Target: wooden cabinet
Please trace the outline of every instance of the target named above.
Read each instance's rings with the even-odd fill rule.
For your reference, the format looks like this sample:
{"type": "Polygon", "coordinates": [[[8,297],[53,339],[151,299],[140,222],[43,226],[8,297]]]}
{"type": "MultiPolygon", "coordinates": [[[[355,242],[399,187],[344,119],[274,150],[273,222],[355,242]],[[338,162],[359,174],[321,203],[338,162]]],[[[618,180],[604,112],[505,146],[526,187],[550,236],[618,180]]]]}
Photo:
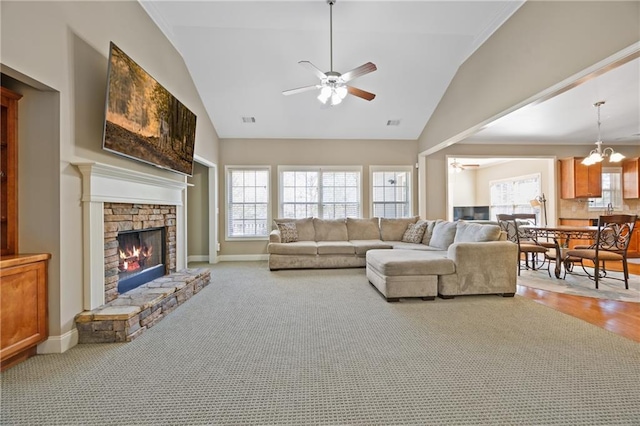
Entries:
{"type": "Polygon", "coordinates": [[[560,160],[561,198],[564,199],[589,198],[597,198],[602,196],[602,163],[597,163],[587,167],[580,162],[584,159],[573,157],[560,160]]]}
{"type": "Polygon", "coordinates": [[[622,171],[623,179],[622,186],[624,199],[635,199],[640,198],[640,158],[636,157],[631,159],[625,160],[622,164],[622,171]]]}
{"type": "Polygon", "coordinates": [[[1,126],[0,151],[0,255],[14,254],[18,252],[17,241],[18,218],[17,209],[17,127],[18,114],[17,103],[22,96],[7,89],[0,87],[1,107],[0,128],[1,126]]]}
{"type": "Polygon", "coordinates": [[[47,264],[50,254],[25,254],[19,255],[4,256],[0,261],[0,370],[3,370],[36,354],[36,345],[47,339],[48,335],[47,298],[47,264]]]}
{"type": "Polygon", "coordinates": [[[640,258],[640,218],[636,222],[632,236],[627,253],[627,258],[640,258]]]}

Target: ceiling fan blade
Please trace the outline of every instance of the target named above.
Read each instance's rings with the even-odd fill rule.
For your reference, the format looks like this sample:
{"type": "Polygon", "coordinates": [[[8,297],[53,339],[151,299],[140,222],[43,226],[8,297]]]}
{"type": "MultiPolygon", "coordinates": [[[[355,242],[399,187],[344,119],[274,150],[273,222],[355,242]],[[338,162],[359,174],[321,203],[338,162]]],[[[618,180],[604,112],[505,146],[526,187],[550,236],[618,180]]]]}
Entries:
{"type": "Polygon", "coordinates": [[[310,62],[308,61],[298,61],[299,64],[313,72],[320,80],[327,78],[327,75],[310,62]]]}
{"type": "Polygon", "coordinates": [[[346,86],[348,90],[348,92],[352,95],[359,97],[368,101],[370,101],[374,99],[376,95],[372,93],[363,90],[350,86],[346,86]]]}
{"type": "Polygon", "coordinates": [[[377,70],[376,65],[370,62],[362,65],[358,67],[343,74],[341,77],[344,82],[347,82],[361,76],[377,70]]]}
{"type": "Polygon", "coordinates": [[[281,93],[286,96],[300,93],[320,88],[322,86],[318,85],[310,85],[312,86],[308,86],[287,90],[286,90],[281,93]]]}

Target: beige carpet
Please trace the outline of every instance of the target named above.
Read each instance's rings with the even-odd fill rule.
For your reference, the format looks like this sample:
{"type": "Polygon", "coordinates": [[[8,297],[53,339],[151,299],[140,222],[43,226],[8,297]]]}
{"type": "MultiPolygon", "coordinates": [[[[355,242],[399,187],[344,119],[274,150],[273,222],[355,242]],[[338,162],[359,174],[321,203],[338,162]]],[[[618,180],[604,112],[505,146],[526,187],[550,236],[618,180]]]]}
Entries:
{"type": "Polygon", "coordinates": [[[567,274],[565,279],[556,279],[552,270],[550,279],[546,269],[533,271],[529,270],[522,270],[521,275],[518,279],[518,284],[529,287],[555,292],[611,300],[640,303],[640,276],[636,275],[630,275],[629,282],[629,290],[625,289],[624,281],[617,280],[623,277],[622,272],[606,272],[609,278],[599,279],[599,289],[596,289],[594,281],[588,278],[580,266],[575,266],[575,274],[567,274]]]}
{"type": "Polygon", "coordinates": [[[637,425],[640,418],[640,344],[634,342],[521,297],[475,296],[450,300],[385,302],[366,280],[363,269],[269,272],[265,262],[219,264],[212,269],[213,283],[132,343],[123,344],[81,345],[64,354],[38,356],[1,374],[0,425],[496,425],[637,425]]]}

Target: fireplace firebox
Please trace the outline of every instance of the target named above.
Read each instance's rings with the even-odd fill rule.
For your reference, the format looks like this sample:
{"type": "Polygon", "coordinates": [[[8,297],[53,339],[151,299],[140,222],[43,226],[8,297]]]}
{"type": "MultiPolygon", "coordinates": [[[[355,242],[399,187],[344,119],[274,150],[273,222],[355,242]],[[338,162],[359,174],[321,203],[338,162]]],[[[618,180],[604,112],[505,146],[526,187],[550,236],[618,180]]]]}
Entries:
{"type": "Polygon", "coordinates": [[[143,230],[120,232],[117,237],[118,245],[118,293],[122,294],[148,282],[167,274],[167,269],[165,257],[165,228],[153,228],[143,230]]]}

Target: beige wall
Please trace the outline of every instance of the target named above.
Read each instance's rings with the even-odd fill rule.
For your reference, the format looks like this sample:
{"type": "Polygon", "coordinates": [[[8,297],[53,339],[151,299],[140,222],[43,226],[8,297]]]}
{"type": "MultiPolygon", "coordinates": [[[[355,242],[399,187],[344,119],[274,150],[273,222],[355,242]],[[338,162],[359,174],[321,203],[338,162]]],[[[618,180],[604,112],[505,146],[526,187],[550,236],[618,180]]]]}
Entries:
{"type": "MultiPolygon", "coordinates": [[[[228,165],[241,166],[252,165],[271,166],[271,218],[278,216],[278,178],[277,169],[278,165],[285,166],[308,165],[337,166],[362,166],[363,216],[367,218],[370,214],[369,173],[369,166],[397,165],[402,166],[414,166],[417,160],[417,141],[400,140],[267,140],[222,139],[220,146],[220,157],[222,166],[220,170],[220,193],[219,197],[220,213],[219,222],[221,249],[220,255],[225,256],[266,254],[267,240],[253,241],[225,241],[225,183],[224,166],[228,165]]],[[[416,173],[414,173],[413,186],[414,199],[417,199],[416,173]]],[[[417,203],[414,203],[414,212],[417,212],[417,203]]]]}
{"type": "Polygon", "coordinates": [[[187,253],[190,258],[196,256],[200,257],[204,256],[208,258],[209,250],[209,192],[208,177],[209,169],[205,166],[195,162],[193,176],[188,179],[188,183],[192,185],[187,189],[187,224],[188,240],[187,253]]]}
{"type": "Polygon", "coordinates": [[[580,72],[640,40],[640,1],[528,1],[471,56],[459,69],[419,138],[419,151],[423,152],[472,128],[562,81],[580,72]]]}
{"type": "MultiPolygon", "coordinates": [[[[50,348],[63,347],[71,338],[75,315],[82,311],[83,300],[81,178],[72,162],[94,161],[184,181],[182,176],[103,152],[101,146],[105,99],[109,42],[113,41],[197,115],[196,153],[212,162],[218,162],[218,138],[182,59],[136,1],[109,2],[24,2],[2,1],[0,5],[1,52],[2,72],[8,72],[30,86],[34,82],[48,86],[56,100],[46,99],[34,106],[28,97],[22,109],[41,110],[42,116],[24,125],[34,126],[33,134],[46,133],[50,136],[41,139],[36,136],[23,140],[30,146],[20,146],[21,152],[27,149],[40,157],[19,173],[29,173],[32,180],[41,179],[45,184],[40,187],[29,181],[30,191],[20,190],[22,205],[38,204],[41,209],[20,209],[20,221],[30,222],[36,214],[50,211],[45,221],[50,229],[38,235],[38,242],[25,242],[24,246],[52,253],[49,276],[49,306],[50,348]]],[[[20,235],[21,242],[37,238],[20,235]]],[[[25,119],[34,115],[25,112],[25,119]]]]}

